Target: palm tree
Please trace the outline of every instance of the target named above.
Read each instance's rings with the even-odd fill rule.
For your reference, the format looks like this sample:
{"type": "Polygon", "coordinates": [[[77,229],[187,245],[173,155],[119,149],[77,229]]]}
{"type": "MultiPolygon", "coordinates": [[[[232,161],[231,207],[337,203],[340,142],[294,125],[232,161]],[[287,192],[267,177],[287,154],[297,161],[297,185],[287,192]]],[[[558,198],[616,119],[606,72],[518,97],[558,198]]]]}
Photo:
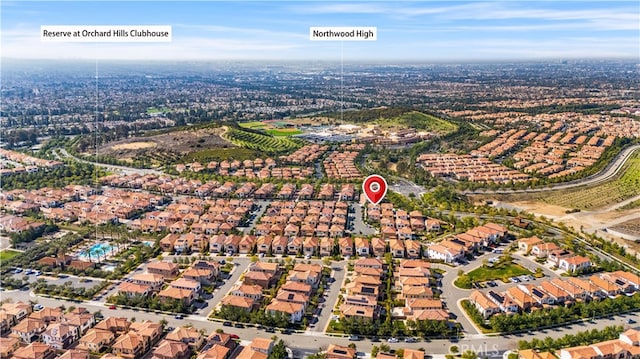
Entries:
{"type": "Polygon", "coordinates": [[[101,263],[101,257],[104,256],[105,256],[105,250],[103,248],[99,248],[96,250],[98,257],[98,263],[101,263]]]}
{"type": "Polygon", "coordinates": [[[88,258],[89,262],[92,262],[91,257],[91,251],[90,247],[88,247],[84,249],[82,253],[88,258]]]}

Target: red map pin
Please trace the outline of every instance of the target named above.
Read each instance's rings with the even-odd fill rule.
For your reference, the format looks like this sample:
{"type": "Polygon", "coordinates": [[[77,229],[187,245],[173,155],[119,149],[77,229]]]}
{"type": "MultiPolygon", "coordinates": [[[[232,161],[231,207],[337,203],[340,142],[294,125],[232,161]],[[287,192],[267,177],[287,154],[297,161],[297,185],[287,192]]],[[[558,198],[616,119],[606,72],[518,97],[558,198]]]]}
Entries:
{"type": "Polygon", "coordinates": [[[363,185],[363,191],[369,201],[373,204],[378,204],[385,197],[387,190],[387,183],[385,179],[381,176],[377,175],[370,175],[364,180],[363,185]]]}

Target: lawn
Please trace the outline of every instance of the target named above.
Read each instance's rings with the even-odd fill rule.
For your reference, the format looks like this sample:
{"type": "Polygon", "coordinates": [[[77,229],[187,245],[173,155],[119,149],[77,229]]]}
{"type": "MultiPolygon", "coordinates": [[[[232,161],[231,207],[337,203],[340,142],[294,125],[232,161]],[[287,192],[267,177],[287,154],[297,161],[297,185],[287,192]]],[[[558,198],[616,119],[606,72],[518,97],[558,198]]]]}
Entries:
{"type": "Polygon", "coordinates": [[[239,126],[244,128],[255,129],[263,129],[267,126],[265,123],[258,121],[255,121],[251,122],[245,122],[239,123],[239,126]]]}
{"type": "Polygon", "coordinates": [[[295,128],[284,128],[280,129],[274,129],[266,130],[265,132],[273,136],[290,136],[303,133],[304,132],[300,130],[295,128]]]}
{"type": "Polygon", "coordinates": [[[532,275],[532,272],[518,264],[514,264],[512,259],[505,257],[501,257],[503,258],[492,266],[486,265],[486,264],[460,276],[456,279],[454,283],[457,287],[465,289],[471,289],[473,283],[483,282],[493,280],[505,280],[508,282],[511,277],[523,275],[532,275]]]}
{"type": "Polygon", "coordinates": [[[0,262],[2,262],[10,259],[20,254],[20,252],[11,250],[4,250],[0,251],[0,262]]]}
{"type": "Polygon", "coordinates": [[[278,122],[268,123],[257,121],[253,121],[251,122],[245,122],[239,123],[239,127],[249,129],[262,131],[267,134],[274,136],[290,136],[303,133],[302,131],[296,128],[290,127],[286,127],[290,124],[286,122],[278,122]]]}
{"type": "Polygon", "coordinates": [[[512,263],[505,263],[492,267],[480,267],[467,273],[467,275],[472,282],[479,282],[491,280],[501,279],[506,277],[510,277],[524,275],[529,275],[533,274],[533,273],[520,265],[512,263]]]}
{"type": "Polygon", "coordinates": [[[169,108],[164,107],[162,108],[151,107],[147,109],[147,114],[153,114],[164,113],[169,112],[169,108]]]}

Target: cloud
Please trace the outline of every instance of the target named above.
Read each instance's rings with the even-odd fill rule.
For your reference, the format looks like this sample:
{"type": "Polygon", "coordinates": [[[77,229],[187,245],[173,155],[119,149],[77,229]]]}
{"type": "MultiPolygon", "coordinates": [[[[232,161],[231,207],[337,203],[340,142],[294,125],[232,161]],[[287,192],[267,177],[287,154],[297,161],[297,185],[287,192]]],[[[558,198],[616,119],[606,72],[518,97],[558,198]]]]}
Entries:
{"type": "Polygon", "coordinates": [[[96,59],[152,60],[209,59],[235,59],[278,58],[284,54],[288,54],[304,47],[305,43],[298,41],[284,41],[278,37],[269,40],[250,38],[243,39],[231,38],[217,38],[197,36],[181,37],[174,36],[173,41],[169,43],[85,43],[41,42],[38,29],[26,30],[15,30],[4,31],[2,40],[3,56],[8,58],[43,59],[96,59]]]}
{"type": "Polygon", "coordinates": [[[259,28],[241,27],[236,27],[216,25],[208,25],[186,24],[177,23],[172,25],[174,29],[183,29],[191,31],[196,30],[200,32],[220,33],[226,36],[232,34],[248,36],[254,38],[258,36],[277,38],[287,38],[308,39],[308,34],[295,32],[277,31],[259,28]]]}

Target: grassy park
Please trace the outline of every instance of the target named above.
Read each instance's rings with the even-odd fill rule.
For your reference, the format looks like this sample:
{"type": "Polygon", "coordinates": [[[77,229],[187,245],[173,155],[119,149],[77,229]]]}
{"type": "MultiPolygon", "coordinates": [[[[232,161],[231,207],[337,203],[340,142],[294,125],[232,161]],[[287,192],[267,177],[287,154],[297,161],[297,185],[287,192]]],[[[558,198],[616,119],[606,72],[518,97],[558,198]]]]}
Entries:
{"type": "Polygon", "coordinates": [[[464,273],[457,278],[454,284],[460,288],[469,289],[472,287],[472,283],[479,282],[483,282],[493,280],[504,280],[515,276],[528,275],[532,275],[533,273],[519,264],[515,264],[511,259],[507,258],[500,261],[492,265],[483,265],[467,273],[464,273]]]}
{"type": "Polygon", "coordinates": [[[20,252],[11,250],[4,250],[0,251],[0,262],[2,262],[10,259],[20,254],[20,252]]]}

